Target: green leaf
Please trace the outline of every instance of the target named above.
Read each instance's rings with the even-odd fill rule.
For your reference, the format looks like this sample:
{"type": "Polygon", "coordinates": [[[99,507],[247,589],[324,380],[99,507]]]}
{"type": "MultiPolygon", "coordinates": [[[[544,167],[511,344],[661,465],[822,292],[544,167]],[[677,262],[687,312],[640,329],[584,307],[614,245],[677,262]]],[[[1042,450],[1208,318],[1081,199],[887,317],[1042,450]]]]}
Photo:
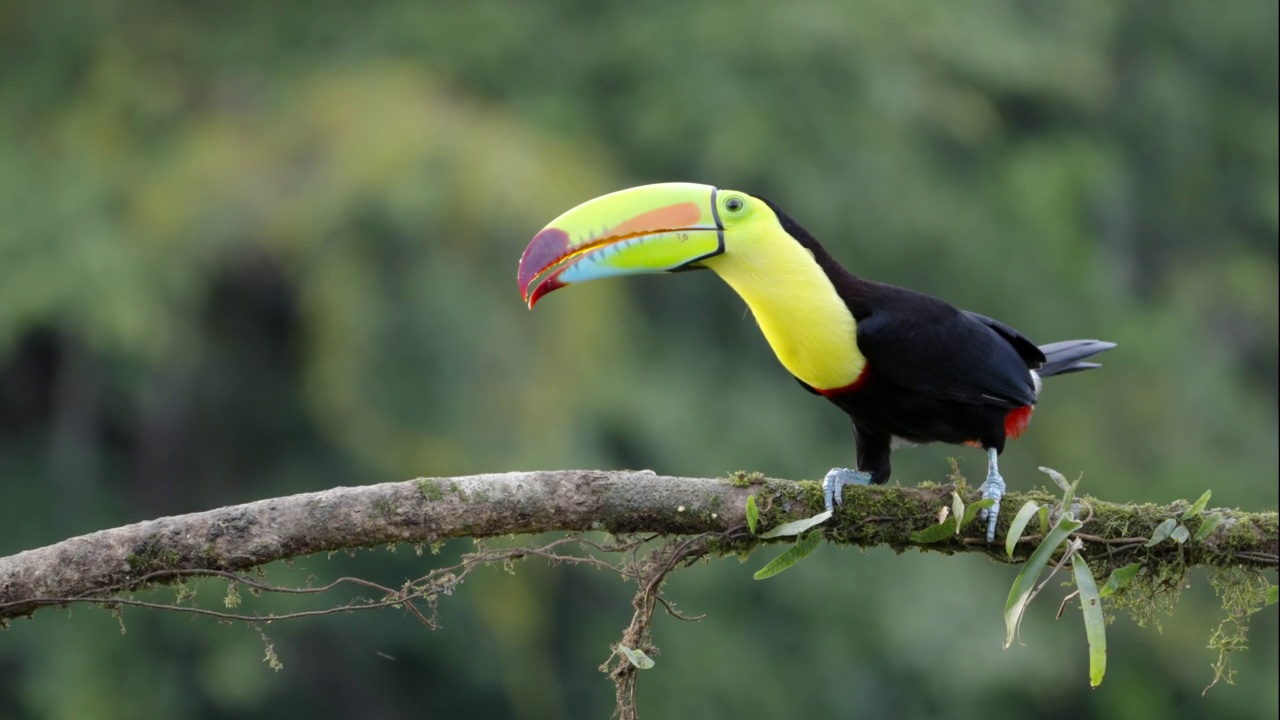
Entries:
{"type": "Polygon", "coordinates": [[[827,520],[832,516],[832,511],[825,511],[812,517],[782,524],[765,533],[760,536],[761,539],[767,539],[793,536],[798,535],[806,530],[827,520]]]}
{"type": "Polygon", "coordinates": [[[956,534],[958,524],[954,515],[950,515],[941,523],[930,526],[922,530],[913,532],[909,536],[911,541],[922,544],[927,544],[937,542],[948,538],[956,534]]]}
{"type": "Polygon", "coordinates": [[[1048,505],[1043,505],[1037,513],[1037,514],[1040,535],[1045,535],[1049,529],[1049,524],[1050,510],[1048,505]]]}
{"type": "Polygon", "coordinates": [[[1267,596],[1266,605],[1276,604],[1280,596],[1278,596],[1278,590],[1280,590],[1280,586],[1273,585],[1268,589],[1267,596]]]}
{"type": "Polygon", "coordinates": [[[813,531],[758,571],[752,576],[756,580],[761,580],[775,575],[789,568],[811,553],[819,544],[822,538],[822,531],[813,531]]]}
{"type": "Polygon", "coordinates": [[[1015,547],[1027,525],[1036,514],[1040,507],[1035,501],[1028,501],[1019,509],[1012,522],[1006,536],[1006,549],[1008,557],[1012,557],[1015,547]]]}
{"type": "Polygon", "coordinates": [[[1193,537],[1193,541],[1197,542],[1201,541],[1207,537],[1221,524],[1223,517],[1220,513],[1215,512],[1203,516],[1199,527],[1193,537]]]}
{"type": "Polygon", "coordinates": [[[654,660],[641,650],[632,648],[619,644],[618,649],[628,660],[634,667],[641,670],[645,670],[653,668],[655,664],[654,660]]]}
{"type": "Polygon", "coordinates": [[[1182,514],[1181,518],[1184,522],[1198,516],[1206,506],[1211,497],[1212,491],[1208,490],[1182,514]]]}
{"type": "Polygon", "coordinates": [[[1136,576],[1141,567],[1141,563],[1131,563],[1112,572],[1106,583],[1100,592],[1100,597],[1107,597],[1122,589],[1128,585],[1136,576]]]}
{"type": "Polygon", "coordinates": [[[986,498],[968,505],[965,509],[963,518],[959,525],[959,529],[966,527],[976,518],[981,510],[991,508],[995,503],[995,498],[986,498]]]}
{"type": "Polygon", "coordinates": [[[1178,524],[1174,530],[1170,535],[1170,539],[1179,544],[1185,543],[1190,538],[1190,532],[1186,526],[1182,524],[1178,524]]]}
{"type": "Polygon", "coordinates": [[[1057,485],[1066,492],[1071,492],[1071,485],[1067,483],[1065,477],[1057,471],[1046,467],[1041,466],[1038,469],[1049,476],[1053,481],[1057,485]]]}
{"type": "Polygon", "coordinates": [[[1084,558],[1077,553],[1072,555],[1071,561],[1082,609],[1089,648],[1089,670],[1091,687],[1096,687],[1102,682],[1106,667],[1105,617],[1102,608],[1101,597],[1094,577],[1084,558]]]}
{"type": "Polygon", "coordinates": [[[1007,633],[1005,647],[1009,647],[1015,640],[1020,623],[1037,581],[1055,551],[1067,538],[1070,534],[1081,527],[1082,523],[1064,515],[1047,534],[1039,546],[1035,549],[1022,570],[1015,580],[1006,604],[1005,615],[1007,633]]]}
{"type": "Polygon", "coordinates": [[[951,512],[951,516],[956,519],[954,534],[958,534],[961,528],[961,524],[960,520],[965,517],[965,503],[957,492],[953,492],[951,512]]]}
{"type": "Polygon", "coordinates": [[[1074,514],[1072,509],[1072,505],[1074,500],[1076,484],[1072,483],[1064,494],[1061,504],[1063,515],[1074,519],[1074,514]]]}
{"type": "Polygon", "coordinates": [[[749,495],[746,501],[746,520],[749,532],[754,535],[756,532],[759,515],[754,495],[749,495]]]}
{"type": "Polygon", "coordinates": [[[1168,538],[1177,526],[1177,520],[1173,518],[1169,518],[1162,522],[1155,530],[1152,537],[1145,545],[1145,547],[1153,547],[1168,538]]]}

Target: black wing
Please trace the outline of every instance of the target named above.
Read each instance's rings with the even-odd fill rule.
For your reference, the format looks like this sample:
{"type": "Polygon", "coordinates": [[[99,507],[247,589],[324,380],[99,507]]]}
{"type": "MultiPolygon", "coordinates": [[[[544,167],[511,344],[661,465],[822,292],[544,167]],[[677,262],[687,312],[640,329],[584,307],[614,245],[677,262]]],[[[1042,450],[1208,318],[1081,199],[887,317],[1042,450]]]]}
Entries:
{"type": "Polygon", "coordinates": [[[857,322],[857,343],[873,373],[908,391],[944,400],[1011,408],[1034,404],[1036,395],[1029,369],[1044,363],[1044,356],[1032,342],[1008,326],[980,315],[963,312],[936,298],[893,286],[879,286],[884,294],[870,305],[875,308],[857,322]]]}
{"type": "Polygon", "coordinates": [[[969,311],[961,311],[965,315],[989,327],[1011,344],[1030,369],[1037,369],[1043,366],[1046,361],[1045,353],[1032,341],[1010,326],[988,317],[969,311]]]}

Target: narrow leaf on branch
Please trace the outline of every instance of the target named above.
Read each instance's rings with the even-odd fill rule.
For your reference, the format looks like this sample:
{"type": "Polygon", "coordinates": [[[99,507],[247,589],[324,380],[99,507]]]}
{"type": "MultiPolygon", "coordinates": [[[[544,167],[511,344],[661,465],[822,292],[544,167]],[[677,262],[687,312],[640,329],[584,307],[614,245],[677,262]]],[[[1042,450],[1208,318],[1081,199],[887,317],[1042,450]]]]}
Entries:
{"type": "Polygon", "coordinates": [[[814,516],[807,518],[782,524],[761,535],[761,539],[768,539],[793,536],[797,535],[812,527],[822,523],[829,519],[832,515],[832,511],[825,511],[814,516]]]}
{"type": "Polygon", "coordinates": [[[1206,506],[1212,495],[1212,490],[1206,490],[1198,500],[1194,503],[1182,514],[1181,518],[1184,522],[1198,516],[1206,506]]]}
{"type": "Polygon", "coordinates": [[[1053,554],[1070,534],[1081,527],[1082,523],[1064,516],[1058,522],[1047,534],[1045,538],[1032,554],[1015,580],[1006,604],[1005,614],[1006,628],[1006,649],[1014,642],[1023,616],[1039,578],[1053,554]]]}
{"type": "Polygon", "coordinates": [[[1106,667],[1105,617],[1102,608],[1100,593],[1092,572],[1084,558],[1077,553],[1072,555],[1071,561],[1084,619],[1089,650],[1089,669],[1091,686],[1096,687],[1102,682],[1106,667]]]}
{"type": "Polygon", "coordinates": [[[1136,576],[1141,567],[1141,563],[1131,563],[1112,572],[1104,586],[1100,592],[1100,597],[1107,597],[1124,588],[1129,585],[1136,576]]]}
{"type": "Polygon", "coordinates": [[[1177,520],[1173,518],[1168,518],[1162,522],[1157,526],[1150,539],[1145,546],[1149,548],[1157,545],[1170,537],[1177,526],[1177,520]]]}
{"type": "Polygon", "coordinates": [[[1036,514],[1040,507],[1035,501],[1028,501],[1019,509],[1012,522],[1006,535],[1006,551],[1008,556],[1012,557],[1016,545],[1023,533],[1027,525],[1036,514]]]}
{"type": "Polygon", "coordinates": [[[762,580],[773,576],[789,568],[811,553],[819,545],[822,538],[822,532],[816,529],[799,541],[793,546],[758,571],[752,576],[756,580],[762,580]]]}

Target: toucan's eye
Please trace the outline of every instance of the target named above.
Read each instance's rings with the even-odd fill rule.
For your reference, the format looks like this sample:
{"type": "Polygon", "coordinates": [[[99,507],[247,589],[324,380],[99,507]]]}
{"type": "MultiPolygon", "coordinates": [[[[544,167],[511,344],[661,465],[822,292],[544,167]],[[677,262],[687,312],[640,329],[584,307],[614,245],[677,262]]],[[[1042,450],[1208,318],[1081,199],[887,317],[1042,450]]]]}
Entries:
{"type": "Polygon", "coordinates": [[[725,209],[731,213],[736,213],[742,210],[744,206],[744,203],[742,199],[738,197],[730,197],[725,202],[725,209]]]}

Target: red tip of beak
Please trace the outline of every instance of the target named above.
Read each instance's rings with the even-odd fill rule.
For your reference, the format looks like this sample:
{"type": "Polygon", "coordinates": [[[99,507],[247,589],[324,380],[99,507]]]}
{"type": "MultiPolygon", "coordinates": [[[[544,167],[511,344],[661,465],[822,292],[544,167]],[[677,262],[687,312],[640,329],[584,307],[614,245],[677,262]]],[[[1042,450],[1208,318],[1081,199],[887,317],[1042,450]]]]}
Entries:
{"type": "Polygon", "coordinates": [[[556,284],[552,287],[547,287],[553,283],[550,278],[535,288],[531,297],[529,285],[545,270],[567,255],[570,248],[570,237],[565,231],[554,228],[547,228],[538,233],[529,244],[521,258],[518,271],[518,282],[522,296],[532,309],[535,300],[561,285],[556,284]]]}
{"type": "Polygon", "coordinates": [[[566,285],[559,280],[559,270],[557,272],[545,278],[542,282],[535,286],[527,298],[528,307],[532,309],[537,301],[545,295],[566,285]]]}

